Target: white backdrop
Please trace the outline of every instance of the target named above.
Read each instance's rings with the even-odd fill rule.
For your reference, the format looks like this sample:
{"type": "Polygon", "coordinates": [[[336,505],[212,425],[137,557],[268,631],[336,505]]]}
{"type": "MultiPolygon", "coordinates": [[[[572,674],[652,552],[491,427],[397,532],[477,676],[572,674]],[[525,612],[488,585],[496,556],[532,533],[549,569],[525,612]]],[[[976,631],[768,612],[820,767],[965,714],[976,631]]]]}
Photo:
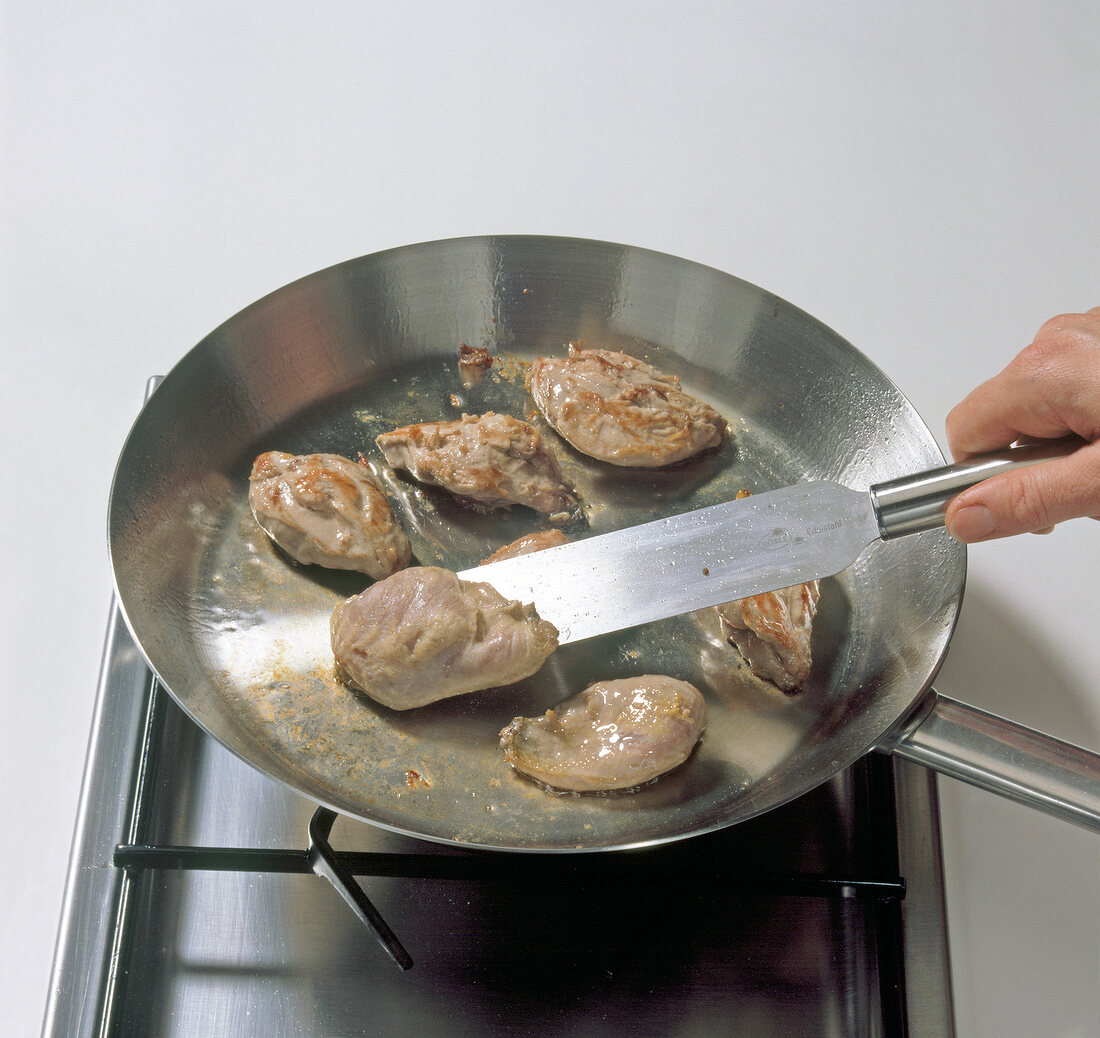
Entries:
{"type": "MultiPolygon", "coordinates": [[[[5,924],[0,930],[0,1010],[5,1034],[36,1034],[41,1022],[111,586],[105,546],[106,506],[113,466],[149,374],[165,372],[204,334],[269,289],[334,262],[408,242],[467,234],[531,232],[601,238],[667,251],[717,266],[776,292],[838,329],[893,377],[941,439],[945,413],[968,389],[1003,366],[1049,315],[1100,303],[1100,5],[1084,0],[904,4],[860,2],[453,4],[203,2],[66,4],[4,4],[0,26],[3,298],[2,376],[6,485],[2,664],[5,924]]],[[[1095,1035],[1100,967],[1100,839],[946,780],[941,780],[957,1015],[961,1036],[1095,1035]]],[[[938,688],[1100,750],[1100,655],[1095,600],[1100,527],[1081,519],[1053,534],[972,548],[964,614],[938,688]]]]}

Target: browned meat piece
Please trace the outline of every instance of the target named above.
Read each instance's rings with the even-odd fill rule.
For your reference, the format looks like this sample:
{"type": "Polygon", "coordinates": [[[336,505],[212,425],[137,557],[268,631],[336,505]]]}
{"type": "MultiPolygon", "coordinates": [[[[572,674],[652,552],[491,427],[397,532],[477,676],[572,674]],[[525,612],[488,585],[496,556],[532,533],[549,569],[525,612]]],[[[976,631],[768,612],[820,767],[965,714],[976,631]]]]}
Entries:
{"type": "Polygon", "coordinates": [[[811,645],[812,625],[820,595],[819,584],[815,581],[727,603],[716,607],[723,632],[744,657],[756,675],[771,681],[786,692],[800,688],[808,677],[811,669],[811,645]]]}
{"type": "Polygon", "coordinates": [[[564,478],[557,461],[533,426],[510,416],[490,412],[480,416],[464,415],[459,420],[411,425],[380,435],[376,441],[391,466],[406,469],[418,480],[443,487],[457,495],[492,509],[522,504],[550,517],[552,521],[566,521],[576,515],[580,505],[564,478]]]}
{"type": "Polygon", "coordinates": [[[256,458],[250,476],[249,502],[258,524],[282,549],[299,562],[362,572],[378,580],[408,565],[411,555],[410,541],[395,519],[382,487],[366,467],[341,456],[329,454],[293,455],[272,450],[256,458]]]}
{"type": "Polygon", "coordinates": [[[550,787],[570,791],[592,791],[633,788],[685,762],[698,741],[706,724],[706,705],[702,695],[692,684],[665,676],[649,675],[598,682],[538,718],[515,718],[500,734],[506,760],[515,770],[550,787]]]}
{"type": "Polygon", "coordinates": [[[470,384],[479,380],[484,373],[492,366],[493,359],[486,347],[471,347],[462,342],[459,349],[459,371],[465,383],[470,384]]]}
{"type": "Polygon", "coordinates": [[[403,710],[474,691],[514,683],[536,672],[557,645],[557,630],[539,617],[532,606],[507,600],[487,584],[461,581],[452,571],[434,567],[410,567],[336,606],[330,622],[331,644],[341,679],[391,709],[403,710]]]}
{"type": "Polygon", "coordinates": [[[570,342],[568,358],[540,358],[534,362],[527,376],[527,386],[547,422],[578,450],[597,459],[621,466],[656,467],[668,465],[720,444],[728,422],[712,408],[682,391],[678,377],[663,374],[648,364],[620,352],[581,348],[570,342]]]}
{"type": "Polygon", "coordinates": [[[548,530],[529,533],[498,549],[479,564],[486,565],[567,543],[568,539],[560,530],[548,530]]]}

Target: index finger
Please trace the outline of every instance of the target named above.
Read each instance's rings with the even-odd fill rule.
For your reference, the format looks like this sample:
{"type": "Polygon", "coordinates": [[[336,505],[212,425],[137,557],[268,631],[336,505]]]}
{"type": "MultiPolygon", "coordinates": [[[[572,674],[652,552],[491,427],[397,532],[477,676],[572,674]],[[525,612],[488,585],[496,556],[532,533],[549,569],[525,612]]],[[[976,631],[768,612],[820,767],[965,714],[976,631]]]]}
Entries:
{"type": "Polygon", "coordinates": [[[1090,441],[1100,434],[1100,307],[1086,313],[1061,315],[1045,323],[1032,343],[1019,353],[1003,371],[978,387],[950,412],[945,425],[951,454],[960,459],[1002,447],[1022,438],[1057,438],[1073,432],[1090,441]]]}

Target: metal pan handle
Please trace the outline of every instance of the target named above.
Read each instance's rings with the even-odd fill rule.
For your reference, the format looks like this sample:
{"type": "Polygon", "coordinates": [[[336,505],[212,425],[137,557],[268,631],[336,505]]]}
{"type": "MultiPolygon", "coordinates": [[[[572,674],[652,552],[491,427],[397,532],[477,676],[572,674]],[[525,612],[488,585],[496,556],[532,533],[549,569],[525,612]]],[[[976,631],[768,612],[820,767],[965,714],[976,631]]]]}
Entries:
{"type": "Polygon", "coordinates": [[[1096,832],[1100,832],[1100,755],[1051,737],[1014,722],[943,696],[930,689],[911,721],[878,748],[1096,832]]]}
{"type": "Polygon", "coordinates": [[[1076,435],[1060,439],[1014,446],[959,463],[900,478],[872,486],[870,491],[882,538],[887,539],[944,526],[944,512],[949,501],[964,490],[991,477],[1056,458],[1068,456],[1087,443],[1076,435]]]}

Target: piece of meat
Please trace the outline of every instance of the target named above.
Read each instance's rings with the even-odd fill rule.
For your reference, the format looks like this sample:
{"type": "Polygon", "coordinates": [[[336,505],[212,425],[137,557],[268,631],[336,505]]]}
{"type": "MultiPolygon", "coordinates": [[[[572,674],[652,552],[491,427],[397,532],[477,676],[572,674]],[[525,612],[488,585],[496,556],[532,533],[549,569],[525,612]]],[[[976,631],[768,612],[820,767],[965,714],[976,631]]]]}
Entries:
{"type": "Polygon", "coordinates": [[[408,470],[418,481],[441,486],[454,494],[493,510],[521,504],[549,516],[552,521],[563,522],[575,517],[581,505],[566,482],[553,452],[543,443],[539,431],[526,422],[507,415],[490,412],[480,416],[464,414],[459,420],[424,423],[402,427],[376,437],[376,441],[391,466],[408,470]]]}
{"type": "Polygon", "coordinates": [[[528,533],[508,544],[503,546],[481,561],[480,565],[486,565],[567,543],[569,539],[561,531],[557,529],[528,533]]]}
{"type": "Polygon", "coordinates": [[[249,502],[256,521],[271,539],[298,562],[365,573],[375,579],[383,578],[407,566],[411,557],[410,541],[396,520],[380,483],[366,467],[334,454],[293,455],[271,450],[256,457],[250,475],[249,502]]]}
{"type": "Polygon", "coordinates": [[[818,580],[726,603],[716,607],[723,633],[744,657],[755,674],[772,682],[785,691],[793,691],[801,687],[809,675],[812,663],[811,652],[812,625],[820,595],[818,580]]]}
{"type": "Polygon", "coordinates": [[[628,467],[658,467],[668,465],[720,444],[728,422],[712,408],[681,390],[679,378],[664,374],[644,362],[620,352],[581,348],[570,342],[566,358],[538,358],[532,365],[526,379],[529,392],[549,424],[578,450],[599,460],[628,467]]]}
{"type": "Polygon", "coordinates": [[[463,342],[459,348],[459,372],[465,384],[469,385],[479,380],[485,372],[491,368],[493,361],[492,357],[486,347],[471,347],[463,342]]]}
{"type": "Polygon", "coordinates": [[[706,724],[706,703],[701,693],[690,683],[657,674],[597,682],[538,718],[516,717],[499,735],[506,761],[517,771],[554,789],[582,792],[634,788],[682,764],[689,757],[706,724]]]}
{"type": "Polygon", "coordinates": [[[388,708],[403,710],[474,691],[511,684],[535,673],[557,646],[558,631],[538,616],[533,606],[507,600],[488,584],[462,581],[452,571],[434,567],[409,567],[336,606],[330,622],[331,643],[340,678],[388,708]]]}

